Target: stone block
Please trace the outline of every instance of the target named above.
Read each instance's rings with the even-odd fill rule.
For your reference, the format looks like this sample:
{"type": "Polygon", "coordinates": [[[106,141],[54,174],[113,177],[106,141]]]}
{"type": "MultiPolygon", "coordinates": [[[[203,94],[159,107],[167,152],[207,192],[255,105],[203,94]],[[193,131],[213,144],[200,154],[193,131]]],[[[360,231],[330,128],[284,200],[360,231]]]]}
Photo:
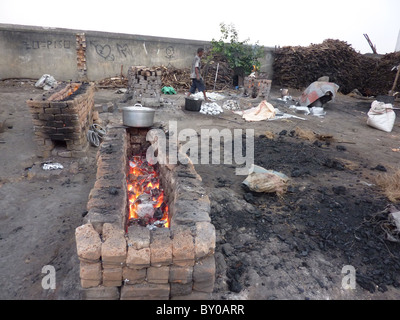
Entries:
{"type": "Polygon", "coordinates": [[[190,283],[184,284],[175,283],[171,283],[171,297],[180,296],[184,296],[192,294],[193,284],[191,281],[190,283]]]}
{"type": "Polygon", "coordinates": [[[77,249],[77,253],[80,260],[84,262],[95,262],[99,261],[101,254],[101,248],[102,246],[100,236],[95,230],[90,223],[79,227],[75,230],[75,234],[77,249]]]}
{"type": "Polygon", "coordinates": [[[172,264],[172,241],[170,237],[170,229],[158,229],[152,232],[152,237],[150,245],[151,255],[151,265],[157,267],[164,266],[172,264]]]}
{"type": "Polygon", "coordinates": [[[211,220],[209,214],[211,210],[210,202],[207,196],[203,198],[195,201],[189,200],[185,200],[177,199],[171,207],[171,213],[172,217],[171,222],[179,224],[190,224],[198,222],[210,222],[211,220]]]}
{"type": "Polygon", "coordinates": [[[215,275],[216,269],[214,256],[211,256],[197,262],[194,267],[193,274],[193,289],[200,292],[212,293],[213,291],[215,280],[215,275]]]}
{"type": "Polygon", "coordinates": [[[150,230],[144,227],[134,225],[134,226],[129,227],[128,232],[128,246],[138,250],[145,248],[149,248],[150,246],[150,230]]]}
{"type": "Polygon", "coordinates": [[[133,248],[134,247],[129,247],[126,262],[127,266],[134,269],[140,269],[145,268],[150,266],[150,248],[146,248],[138,250],[133,248]]]}
{"type": "Polygon", "coordinates": [[[117,281],[121,282],[123,277],[122,276],[122,267],[116,267],[112,268],[104,268],[103,271],[103,282],[112,281],[117,281]]]}
{"type": "Polygon", "coordinates": [[[81,279],[81,287],[85,289],[98,287],[101,283],[101,280],[91,280],[81,279]]]}
{"type": "Polygon", "coordinates": [[[184,284],[191,283],[193,279],[193,267],[189,266],[183,267],[174,265],[170,267],[169,282],[173,283],[177,283],[184,284]]]}
{"type": "Polygon", "coordinates": [[[121,290],[121,300],[168,300],[170,293],[170,284],[153,284],[145,283],[147,284],[142,284],[123,286],[121,290]]]}
{"type": "Polygon", "coordinates": [[[142,269],[133,269],[128,267],[124,267],[123,270],[123,279],[127,285],[139,284],[145,281],[146,280],[147,272],[146,268],[142,269]]]}
{"type": "Polygon", "coordinates": [[[211,300],[211,293],[200,292],[196,291],[193,290],[191,294],[187,295],[177,296],[172,296],[171,294],[171,300],[197,300],[195,301],[204,300],[211,300]]]}
{"type": "Polygon", "coordinates": [[[194,241],[193,237],[189,228],[183,229],[177,229],[173,236],[172,243],[172,248],[173,262],[175,265],[188,266],[193,266],[195,258],[195,248],[194,241]]]}
{"type": "Polygon", "coordinates": [[[168,284],[169,280],[170,268],[169,266],[166,266],[162,267],[151,267],[147,269],[147,280],[149,283],[162,284],[168,284]]]}
{"type": "Polygon", "coordinates": [[[197,260],[202,258],[208,255],[214,254],[215,250],[216,236],[215,231],[215,227],[211,223],[205,222],[197,222],[196,225],[195,249],[195,255],[197,260]]]}
{"type": "Polygon", "coordinates": [[[120,296],[119,288],[115,287],[109,287],[99,286],[99,287],[88,289],[83,290],[81,295],[83,300],[119,300],[120,296]]]}
{"type": "Polygon", "coordinates": [[[102,271],[101,262],[94,263],[80,262],[80,277],[81,279],[90,280],[94,280],[101,281],[102,277],[102,271]]]}
{"type": "Polygon", "coordinates": [[[124,230],[118,228],[111,224],[107,223],[103,225],[103,239],[104,241],[101,248],[101,254],[103,265],[121,265],[125,263],[126,259],[127,252],[127,248],[124,230]]]}

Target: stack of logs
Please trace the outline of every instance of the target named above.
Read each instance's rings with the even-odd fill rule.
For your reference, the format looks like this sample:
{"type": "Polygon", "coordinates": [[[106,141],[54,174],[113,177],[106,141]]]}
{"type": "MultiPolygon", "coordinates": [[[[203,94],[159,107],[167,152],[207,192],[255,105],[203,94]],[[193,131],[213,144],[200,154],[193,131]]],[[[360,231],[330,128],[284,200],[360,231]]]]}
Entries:
{"type": "MultiPolygon", "coordinates": [[[[294,47],[289,46],[277,49],[275,53],[274,70],[274,75],[273,79],[274,83],[280,86],[301,89],[305,88],[322,76],[329,76],[331,82],[337,83],[340,87],[339,91],[345,94],[347,94],[356,89],[365,95],[372,95],[387,94],[392,87],[396,73],[391,71],[392,68],[400,64],[400,53],[389,54],[382,57],[362,55],[354,50],[350,45],[342,41],[329,39],[320,44],[313,44],[307,47],[302,47],[298,46],[294,47]]],[[[396,91],[400,90],[398,87],[396,91]]]]}

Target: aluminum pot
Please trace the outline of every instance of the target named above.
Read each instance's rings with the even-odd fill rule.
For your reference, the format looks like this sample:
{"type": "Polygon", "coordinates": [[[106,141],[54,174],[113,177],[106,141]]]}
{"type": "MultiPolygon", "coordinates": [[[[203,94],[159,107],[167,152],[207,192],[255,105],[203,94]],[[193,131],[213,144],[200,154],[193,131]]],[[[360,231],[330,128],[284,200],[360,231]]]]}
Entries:
{"type": "Polygon", "coordinates": [[[145,128],[153,126],[155,113],[155,110],[148,108],[143,107],[141,104],[135,104],[134,106],[126,107],[122,107],[123,119],[123,124],[124,126],[141,128],[145,128]]]}

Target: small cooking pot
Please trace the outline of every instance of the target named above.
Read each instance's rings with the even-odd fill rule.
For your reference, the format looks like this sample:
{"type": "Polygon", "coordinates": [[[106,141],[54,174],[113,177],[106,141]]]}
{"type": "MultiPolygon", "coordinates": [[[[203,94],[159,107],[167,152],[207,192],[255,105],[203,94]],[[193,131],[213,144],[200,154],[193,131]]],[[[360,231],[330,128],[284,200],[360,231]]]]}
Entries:
{"type": "Polygon", "coordinates": [[[126,107],[122,107],[123,117],[123,124],[124,126],[141,128],[145,128],[153,126],[154,122],[155,110],[148,108],[144,107],[140,104],[135,104],[134,106],[126,107]]]}

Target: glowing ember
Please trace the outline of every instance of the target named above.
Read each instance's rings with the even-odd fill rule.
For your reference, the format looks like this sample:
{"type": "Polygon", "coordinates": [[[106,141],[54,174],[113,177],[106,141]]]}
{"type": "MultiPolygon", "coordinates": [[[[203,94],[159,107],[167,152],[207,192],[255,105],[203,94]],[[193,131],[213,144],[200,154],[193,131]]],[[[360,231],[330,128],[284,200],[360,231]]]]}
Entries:
{"type": "Polygon", "coordinates": [[[160,187],[158,175],[153,166],[148,163],[144,157],[135,156],[129,162],[129,171],[127,183],[129,202],[129,222],[144,225],[156,227],[169,227],[168,208],[164,201],[164,191],[160,187]]]}
{"type": "Polygon", "coordinates": [[[68,90],[67,95],[67,96],[71,96],[74,93],[79,89],[81,85],[79,84],[71,84],[68,90]]]}

